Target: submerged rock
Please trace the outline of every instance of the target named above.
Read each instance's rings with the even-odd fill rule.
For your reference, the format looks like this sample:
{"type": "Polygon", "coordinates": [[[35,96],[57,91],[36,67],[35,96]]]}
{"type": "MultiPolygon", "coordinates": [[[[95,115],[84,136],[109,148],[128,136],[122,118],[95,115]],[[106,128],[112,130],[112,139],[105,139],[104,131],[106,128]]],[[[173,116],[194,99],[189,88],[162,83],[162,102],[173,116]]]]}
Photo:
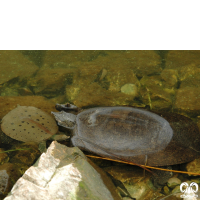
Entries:
{"type": "Polygon", "coordinates": [[[8,194],[8,193],[11,189],[14,184],[19,178],[21,175],[20,170],[18,166],[12,163],[4,163],[4,164],[0,166],[0,200],[1,198],[1,197],[8,194]]]}
{"type": "Polygon", "coordinates": [[[96,170],[87,162],[87,158],[85,156],[77,147],[69,148],[56,142],[52,142],[46,153],[43,153],[37,162],[25,172],[25,174],[18,180],[5,200],[13,200],[17,198],[22,200],[25,199],[32,199],[39,200],[43,199],[47,200],[60,199],[87,199],[110,200],[114,199],[116,200],[120,200],[120,198],[115,191],[109,191],[106,185],[106,182],[96,170]]]}

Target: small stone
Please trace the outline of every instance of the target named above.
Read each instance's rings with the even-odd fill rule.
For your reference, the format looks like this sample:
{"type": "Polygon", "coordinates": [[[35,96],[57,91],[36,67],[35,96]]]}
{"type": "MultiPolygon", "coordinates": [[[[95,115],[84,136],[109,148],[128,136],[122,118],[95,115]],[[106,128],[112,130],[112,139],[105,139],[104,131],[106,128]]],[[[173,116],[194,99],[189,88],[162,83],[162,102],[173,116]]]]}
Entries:
{"type": "Polygon", "coordinates": [[[173,177],[169,179],[167,183],[168,187],[173,188],[177,187],[176,186],[181,184],[181,180],[175,177],[173,177]]]}
{"type": "Polygon", "coordinates": [[[164,185],[163,190],[164,194],[167,195],[171,192],[170,191],[169,187],[165,186],[164,185]]]}
{"type": "Polygon", "coordinates": [[[6,190],[8,183],[9,175],[7,174],[6,170],[0,170],[0,193],[3,194],[4,194],[4,193],[6,190]]]}
{"type": "Polygon", "coordinates": [[[17,165],[15,164],[9,163],[5,163],[2,165],[0,165],[0,194],[7,195],[10,191],[15,182],[20,178],[20,175],[21,177],[20,171],[17,165]]]}
{"type": "MultiPolygon", "coordinates": [[[[200,159],[198,159],[200,158],[196,159],[186,164],[186,170],[189,172],[200,173],[200,159]]],[[[189,176],[191,176],[190,174],[189,176]]],[[[192,176],[194,176],[193,174],[192,176]]]]}
{"type": "Polygon", "coordinates": [[[121,92],[126,94],[131,95],[135,97],[137,94],[137,86],[134,84],[126,84],[121,87],[121,92]]]}
{"type": "Polygon", "coordinates": [[[191,179],[191,181],[196,183],[199,184],[200,184],[200,178],[196,179],[191,179]]]}
{"type": "Polygon", "coordinates": [[[198,103],[200,100],[200,95],[199,97],[200,92],[200,88],[188,87],[186,87],[181,89],[181,88],[177,90],[174,107],[174,111],[175,110],[179,112],[184,112],[188,114],[192,114],[194,117],[194,115],[198,115],[200,110],[200,104],[198,103]]]}
{"type": "Polygon", "coordinates": [[[176,195],[177,196],[181,194],[182,194],[180,190],[180,185],[178,185],[172,190],[172,194],[176,195]]]}
{"type": "Polygon", "coordinates": [[[166,86],[172,87],[177,85],[178,79],[178,74],[177,70],[169,69],[164,69],[161,74],[161,78],[165,81],[166,86]]]}

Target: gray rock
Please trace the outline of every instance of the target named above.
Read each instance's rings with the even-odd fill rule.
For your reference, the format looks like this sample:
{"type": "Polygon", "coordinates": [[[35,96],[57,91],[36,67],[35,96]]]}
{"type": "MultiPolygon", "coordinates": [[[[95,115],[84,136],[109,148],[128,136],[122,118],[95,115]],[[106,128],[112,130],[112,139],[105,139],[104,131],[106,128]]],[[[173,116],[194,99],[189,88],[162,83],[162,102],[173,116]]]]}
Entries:
{"type": "Polygon", "coordinates": [[[56,142],[52,142],[46,153],[43,153],[36,163],[26,171],[24,175],[18,180],[5,200],[16,200],[18,199],[23,200],[27,199],[44,200],[65,199],[69,200],[73,199],[78,199],[85,200],[83,199],[102,200],[109,200],[114,199],[111,193],[105,185],[101,178],[100,174],[88,163],[86,157],[77,147],[69,148],[56,142]]]}

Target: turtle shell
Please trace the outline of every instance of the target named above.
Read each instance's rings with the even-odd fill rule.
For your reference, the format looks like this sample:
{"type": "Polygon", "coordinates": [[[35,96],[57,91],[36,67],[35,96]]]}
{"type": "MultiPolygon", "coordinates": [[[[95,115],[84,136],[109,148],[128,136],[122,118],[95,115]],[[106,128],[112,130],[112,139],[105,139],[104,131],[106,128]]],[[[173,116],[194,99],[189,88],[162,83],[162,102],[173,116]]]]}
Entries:
{"type": "Polygon", "coordinates": [[[2,118],[1,128],[4,133],[8,136],[16,140],[24,142],[35,142],[39,143],[42,141],[46,140],[52,136],[53,135],[57,133],[58,129],[55,119],[52,116],[38,108],[30,106],[17,106],[16,108],[12,110],[8,113],[2,118]]]}
{"type": "Polygon", "coordinates": [[[160,166],[178,164],[188,162],[198,157],[199,157],[200,147],[200,136],[198,126],[190,119],[181,115],[170,113],[162,114],[162,117],[157,114],[141,109],[126,107],[101,107],[99,108],[94,108],[88,109],[78,114],[76,119],[76,123],[71,140],[72,146],[76,146],[83,150],[89,151],[96,154],[106,157],[131,161],[138,164],[144,164],[152,166],[160,166]]]}

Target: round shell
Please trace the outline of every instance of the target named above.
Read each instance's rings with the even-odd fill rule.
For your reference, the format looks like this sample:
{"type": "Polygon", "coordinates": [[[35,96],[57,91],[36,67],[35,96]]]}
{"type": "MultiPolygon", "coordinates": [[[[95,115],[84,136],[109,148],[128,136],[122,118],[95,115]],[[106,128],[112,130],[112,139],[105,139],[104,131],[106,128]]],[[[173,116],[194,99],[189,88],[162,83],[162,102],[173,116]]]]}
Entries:
{"type": "Polygon", "coordinates": [[[188,162],[199,156],[200,146],[200,139],[198,127],[193,121],[186,117],[176,114],[171,114],[161,117],[154,113],[136,108],[124,107],[104,107],[99,108],[94,108],[86,110],[78,114],[76,120],[76,124],[71,141],[73,146],[77,146],[83,150],[90,151],[99,155],[116,159],[124,159],[139,164],[145,164],[155,166],[171,165],[181,163],[188,162]]]}
{"type": "Polygon", "coordinates": [[[57,133],[58,129],[58,127],[53,117],[47,113],[35,107],[29,106],[18,106],[18,107],[9,112],[8,114],[3,117],[1,127],[2,130],[5,134],[14,139],[25,142],[30,142],[30,141],[39,143],[40,142],[49,138],[53,135],[57,133]]]}

